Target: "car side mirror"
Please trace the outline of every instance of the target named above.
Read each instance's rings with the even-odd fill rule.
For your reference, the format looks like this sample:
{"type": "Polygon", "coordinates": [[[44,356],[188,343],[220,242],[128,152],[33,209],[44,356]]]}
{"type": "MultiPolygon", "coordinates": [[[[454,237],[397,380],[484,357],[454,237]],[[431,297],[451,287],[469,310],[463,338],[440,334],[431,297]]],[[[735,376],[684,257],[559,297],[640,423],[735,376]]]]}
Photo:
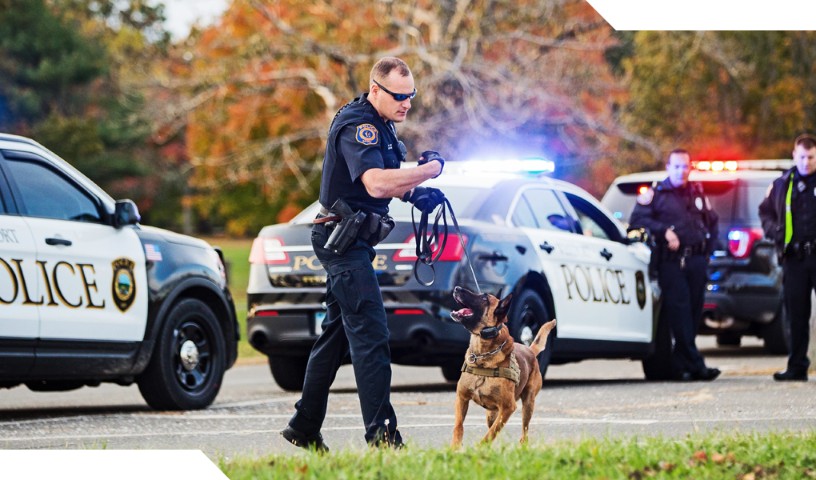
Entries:
{"type": "Polygon", "coordinates": [[[131,200],[125,199],[123,200],[117,200],[115,204],[115,209],[113,217],[113,227],[118,228],[128,225],[136,224],[141,220],[137,205],[131,200]]]}

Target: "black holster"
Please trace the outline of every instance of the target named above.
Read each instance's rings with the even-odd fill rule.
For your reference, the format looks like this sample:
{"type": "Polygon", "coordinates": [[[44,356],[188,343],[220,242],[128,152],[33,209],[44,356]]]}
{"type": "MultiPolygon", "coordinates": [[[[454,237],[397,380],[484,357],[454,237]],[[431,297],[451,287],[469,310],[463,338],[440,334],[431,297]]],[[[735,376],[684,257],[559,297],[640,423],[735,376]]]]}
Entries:
{"type": "Polygon", "coordinates": [[[331,214],[342,217],[340,221],[336,223],[324,247],[324,248],[333,252],[339,255],[343,255],[356,240],[361,229],[366,220],[367,214],[361,211],[354,212],[344,200],[338,199],[330,209],[331,214]]]}

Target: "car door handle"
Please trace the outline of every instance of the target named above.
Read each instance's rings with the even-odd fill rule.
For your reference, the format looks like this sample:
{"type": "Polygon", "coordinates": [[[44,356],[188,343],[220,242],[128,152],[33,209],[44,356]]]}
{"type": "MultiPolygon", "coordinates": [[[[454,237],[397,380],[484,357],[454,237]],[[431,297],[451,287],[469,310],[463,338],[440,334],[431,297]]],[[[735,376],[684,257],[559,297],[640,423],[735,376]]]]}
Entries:
{"type": "Polygon", "coordinates": [[[547,252],[549,254],[551,254],[555,247],[545,240],[544,243],[540,244],[539,247],[543,250],[547,252]]]}
{"type": "Polygon", "coordinates": [[[501,261],[507,261],[508,257],[497,251],[495,251],[491,254],[480,254],[477,258],[482,261],[494,261],[492,262],[501,261]]]}
{"type": "Polygon", "coordinates": [[[51,245],[57,245],[70,246],[73,244],[70,240],[59,238],[54,237],[50,237],[45,239],[46,244],[51,245]]]}
{"type": "Polygon", "coordinates": [[[601,257],[602,255],[608,262],[612,257],[614,255],[605,248],[600,252],[601,257]]]}

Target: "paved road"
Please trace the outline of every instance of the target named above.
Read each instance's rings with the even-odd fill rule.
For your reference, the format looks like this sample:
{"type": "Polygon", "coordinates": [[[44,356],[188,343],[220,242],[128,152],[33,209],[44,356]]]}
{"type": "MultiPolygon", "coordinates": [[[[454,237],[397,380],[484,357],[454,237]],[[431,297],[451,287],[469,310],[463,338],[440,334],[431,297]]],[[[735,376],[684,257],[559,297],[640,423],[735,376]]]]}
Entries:
{"type": "MultiPolygon", "coordinates": [[[[737,349],[715,349],[707,337],[698,341],[709,364],[721,367],[724,376],[714,382],[644,382],[639,361],[593,361],[550,367],[531,425],[531,441],[540,442],[596,436],[678,436],[701,431],[813,430],[816,426],[816,404],[813,400],[814,383],[774,383],[769,375],[785,364],[785,357],[765,355],[757,343],[737,349]]],[[[200,449],[213,459],[296,451],[277,435],[289,417],[298,395],[280,390],[272,380],[266,364],[242,364],[229,371],[216,403],[206,411],[159,413],[147,408],[135,387],[104,386],[57,393],[33,393],[24,388],[0,390],[0,449],[63,449],[86,448],[128,449],[200,449]]],[[[404,437],[417,448],[434,448],[448,445],[452,428],[454,385],[446,382],[437,368],[394,367],[393,398],[404,437]]],[[[329,413],[323,432],[328,444],[334,449],[365,449],[354,381],[350,367],[343,367],[333,388],[329,413]]],[[[465,444],[476,443],[486,431],[483,410],[472,405],[465,427],[465,444]]],[[[515,442],[520,434],[520,414],[516,413],[499,439],[515,442]]]]}

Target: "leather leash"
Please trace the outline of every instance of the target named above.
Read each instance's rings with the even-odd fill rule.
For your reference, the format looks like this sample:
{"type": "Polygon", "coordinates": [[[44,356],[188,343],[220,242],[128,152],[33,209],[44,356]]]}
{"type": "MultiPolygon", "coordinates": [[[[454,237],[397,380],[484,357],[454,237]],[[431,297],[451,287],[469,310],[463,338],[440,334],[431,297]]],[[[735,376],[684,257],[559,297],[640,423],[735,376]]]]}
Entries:
{"type": "Polygon", "coordinates": [[[416,258],[414,269],[414,276],[419,283],[425,286],[431,286],[435,280],[435,270],[434,265],[441,256],[448,238],[447,212],[449,211],[455,230],[467,260],[478,293],[482,293],[470,258],[453,209],[448,199],[444,197],[441,208],[437,210],[433,224],[429,232],[429,212],[421,212],[419,226],[417,226],[414,214],[416,207],[412,207],[412,224],[416,241],[416,258]],[[430,281],[426,282],[420,279],[418,271],[420,263],[430,267],[432,273],[430,281]],[[439,243],[439,225],[441,219],[444,234],[441,245],[439,243]],[[431,247],[432,243],[439,246],[435,256],[431,247]]]}

